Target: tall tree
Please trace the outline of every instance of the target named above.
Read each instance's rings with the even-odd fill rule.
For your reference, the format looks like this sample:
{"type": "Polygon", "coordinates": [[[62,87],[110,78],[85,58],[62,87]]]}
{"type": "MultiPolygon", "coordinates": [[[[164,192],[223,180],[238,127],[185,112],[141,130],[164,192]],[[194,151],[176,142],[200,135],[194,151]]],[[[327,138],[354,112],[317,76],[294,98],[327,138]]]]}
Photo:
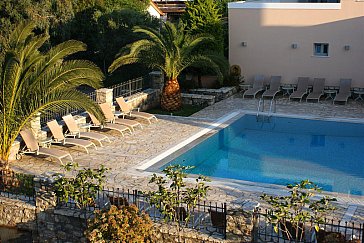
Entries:
{"type": "Polygon", "coordinates": [[[210,34],[215,37],[215,45],[209,48],[213,48],[217,51],[222,52],[223,50],[223,27],[221,19],[222,15],[219,2],[215,0],[196,0],[192,1],[186,1],[186,10],[182,17],[184,24],[186,24],[186,29],[193,34],[210,34]]]}
{"type": "MultiPolygon", "coordinates": [[[[88,45],[88,51],[76,54],[75,57],[89,59],[101,67],[106,75],[107,67],[111,64],[121,45],[125,45],[137,39],[132,30],[133,26],[140,25],[158,28],[158,21],[150,17],[146,10],[150,0],[43,0],[0,0],[0,63],[4,56],[4,48],[11,30],[18,24],[24,20],[31,20],[37,23],[37,32],[46,31],[50,36],[47,48],[58,44],[64,41],[71,39],[79,40],[88,45]]],[[[134,68],[131,70],[120,70],[112,75],[107,76],[108,86],[114,81],[118,82],[141,75],[140,70],[149,71],[144,68],[134,68]]]]}
{"type": "Polygon", "coordinates": [[[177,26],[172,23],[166,22],[163,26],[160,31],[149,28],[143,28],[139,27],[135,28],[134,33],[145,34],[146,38],[136,41],[122,49],[118,58],[116,58],[109,68],[110,73],[114,71],[121,66],[136,63],[142,63],[151,68],[156,68],[162,71],[165,77],[165,82],[162,90],[161,103],[161,107],[166,110],[171,111],[179,109],[182,105],[182,101],[179,83],[177,79],[181,72],[188,67],[195,66],[201,67],[203,66],[211,69],[222,78],[222,73],[219,65],[224,63],[222,56],[214,53],[209,54],[196,51],[207,44],[214,42],[214,37],[207,35],[188,35],[182,25],[177,26]]]}
{"type": "Polygon", "coordinates": [[[72,60],[68,58],[71,54],[86,50],[86,45],[81,42],[71,40],[58,45],[45,52],[38,51],[50,37],[46,34],[41,34],[35,35],[34,30],[36,26],[33,22],[25,23],[20,24],[11,34],[5,54],[4,62],[1,63],[0,74],[0,161],[1,167],[8,167],[8,160],[11,147],[16,138],[23,127],[27,126],[29,122],[36,114],[41,113],[53,112],[68,107],[81,108],[89,111],[102,120],[104,118],[100,109],[88,96],[76,90],[79,85],[85,84],[96,88],[100,87],[104,77],[101,71],[91,62],[84,60],[72,60]]]}

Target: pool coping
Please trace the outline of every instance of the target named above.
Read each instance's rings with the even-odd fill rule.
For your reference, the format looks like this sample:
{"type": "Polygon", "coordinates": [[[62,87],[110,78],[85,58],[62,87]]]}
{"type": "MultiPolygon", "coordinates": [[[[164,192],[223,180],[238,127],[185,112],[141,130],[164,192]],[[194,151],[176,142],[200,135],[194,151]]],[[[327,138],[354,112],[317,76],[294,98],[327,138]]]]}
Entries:
{"type": "Polygon", "coordinates": [[[239,112],[233,112],[221,118],[220,118],[214,122],[209,126],[208,127],[203,129],[187,139],[172,147],[153,158],[151,159],[147,159],[141,162],[139,166],[136,167],[137,170],[144,171],[155,164],[189,144],[197,139],[221,126],[223,124],[233,118],[242,113],[239,112]]]}

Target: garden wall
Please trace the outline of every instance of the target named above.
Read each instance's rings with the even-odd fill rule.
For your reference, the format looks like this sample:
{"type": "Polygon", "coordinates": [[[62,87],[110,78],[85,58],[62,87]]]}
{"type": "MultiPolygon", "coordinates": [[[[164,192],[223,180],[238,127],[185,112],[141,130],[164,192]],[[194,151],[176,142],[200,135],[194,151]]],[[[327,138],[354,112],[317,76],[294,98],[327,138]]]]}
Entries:
{"type": "Polygon", "coordinates": [[[16,227],[20,229],[30,230],[32,231],[36,229],[36,206],[16,199],[11,199],[0,196],[0,225],[3,226],[16,227]]]}
{"type": "MultiPolygon", "coordinates": [[[[45,186],[43,181],[37,178],[34,180],[35,196],[28,203],[17,199],[8,198],[6,194],[0,195],[0,225],[15,227],[32,231],[36,241],[41,242],[86,242],[84,234],[87,224],[87,219],[91,217],[91,213],[76,209],[56,207],[57,203],[56,197],[49,185],[45,186]]],[[[207,243],[230,242],[245,242],[250,241],[251,227],[252,229],[251,218],[251,214],[241,212],[241,207],[237,207],[227,212],[227,240],[221,239],[221,234],[213,233],[215,229],[207,227],[201,232],[191,229],[184,229],[178,234],[177,227],[169,224],[159,223],[155,223],[153,229],[152,238],[153,242],[175,242],[179,239],[186,243],[204,242],[207,243]]]]}

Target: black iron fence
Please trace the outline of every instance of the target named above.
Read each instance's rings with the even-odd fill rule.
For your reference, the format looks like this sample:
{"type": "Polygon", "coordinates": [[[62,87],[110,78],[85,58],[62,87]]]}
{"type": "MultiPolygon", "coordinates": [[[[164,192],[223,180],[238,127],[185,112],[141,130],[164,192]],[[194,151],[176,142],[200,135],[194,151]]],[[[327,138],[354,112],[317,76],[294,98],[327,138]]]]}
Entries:
{"type": "Polygon", "coordinates": [[[272,213],[267,210],[263,211],[259,209],[254,212],[253,217],[254,228],[252,234],[253,238],[253,242],[279,242],[316,243],[364,243],[364,227],[363,223],[345,222],[332,219],[326,219],[321,223],[315,224],[312,222],[300,222],[297,227],[289,222],[284,220],[279,223],[276,228],[271,224],[267,218],[267,214],[272,213]],[[319,225],[319,231],[315,231],[315,225],[319,225]]]}
{"type": "MultiPolygon", "coordinates": [[[[212,234],[219,235],[224,238],[226,238],[226,216],[227,214],[226,203],[219,204],[203,201],[199,201],[194,208],[188,208],[187,205],[181,204],[176,209],[178,218],[174,222],[178,222],[181,227],[190,228],[210,235],[212,234]]],[[[92,213],[96,209],[106,208],[110,205],[120,206],[133,204],[137,206],[139,210],[141,210],[148,214],[154,222],[162,222],[169,223],[169,221],[159,210],[156,205],[150,203],[149,197],[148,195],[136,190],[122,190],[118,188],[105,188],[98,193],[93,205],[86,208],[85,210],[92,213]]],[[[70,199],[67,203],[60,201],[57,202],[57,207],[78,210],[77,204],[70,199]]]]}
{"type": "Polygon", "coordinates": [[[35,193],[34,180],[34,176],[30,175],[11,172],[0,171],[0,195],[4,197],[15,199],[19,199],[23,201],[30,202],[35,202],[35,193]]]}

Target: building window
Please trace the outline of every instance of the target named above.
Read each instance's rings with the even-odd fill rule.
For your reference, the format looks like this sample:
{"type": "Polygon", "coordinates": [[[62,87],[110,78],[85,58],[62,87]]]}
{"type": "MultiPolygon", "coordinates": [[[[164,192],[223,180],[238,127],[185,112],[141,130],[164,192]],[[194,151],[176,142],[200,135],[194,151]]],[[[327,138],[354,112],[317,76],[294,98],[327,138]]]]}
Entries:
{"type": "Polygon", "coordinates": [[[328,56],[329,46],[329,44],[325,43],[314,43],[314,55],[317,56],[328,56]]]}

